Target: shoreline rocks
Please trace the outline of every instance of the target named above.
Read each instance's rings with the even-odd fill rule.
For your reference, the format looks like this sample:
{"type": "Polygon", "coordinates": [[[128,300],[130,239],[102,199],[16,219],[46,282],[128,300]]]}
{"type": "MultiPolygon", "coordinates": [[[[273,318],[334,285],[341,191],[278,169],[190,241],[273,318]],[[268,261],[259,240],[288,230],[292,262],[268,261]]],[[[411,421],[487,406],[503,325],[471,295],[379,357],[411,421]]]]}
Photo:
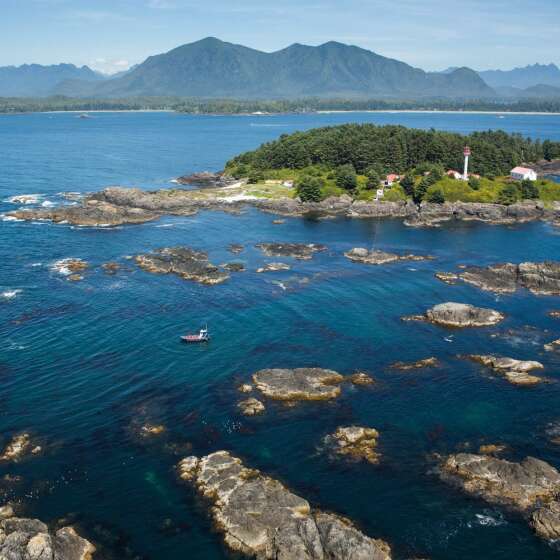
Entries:
{"type": "Polygon", "coordinates": [[[514,385],[523,386],[531,386],[543,382],[542,378],[530,374],[529,372],[538,369],[544,369],[544,367],[540,362],[534,361],[524,361],[506,357],[498,357],[490,355],[467,355],[465,358],[483,365],[490,368],[509,382],[514,385]]]}
{"type": "Polygon", "coordinates": [[[443,481],[458,487],[466,493],[484,499],[487,503],[502,505],[519,512],[526,517],[537,534],[544,539],[560,539],[560,473],[553,467],[544,461],[531,457],[527,457],[519,463],[512,462],[487,455],[480,455],[465,453],[460,453],[446,457],[439,465],[438,474],[443,481]]]}
{"type": "Polygon", "coordinates": [[[229,279],[229,275],[208,261],[208,255],[202,251],[198,251],[185,247],[175,247],[173,248],[163,248],[152,253],[135,256],[135,260],[139,267],[148,272],[156,274],[174,274],[186,280],[191,280],[202,284],[211,285],[219,284],[229,279]]]}
{"type": "Polygon", "coordinates": [[[50,530],[47,525],[37,519],[30,519],[14,517],[11,509],[3,508],[2,519],[0,523],[0,557],[4,559],[41,560],[92,560],[96,549],[92,543],[83,538],[70,526],[62,528],[56,531],[50,530]]]}
{"type": "Polygon", "coordinates": [[[391,550],[386,542],[368,537],[358,530],[348,519],[313,508],[306,500],[288,490],[284,485],[254,469],[247,468],[240,460],[226,451],[219,451],[201,458],[187,457],[178,464],[178,473],[180,478],[193,485],[199,494],[211,503],[210,513],[217,529],[223,536],[225,544],[231,551],[265,560],[289,559],[308,560],[326,559],[335,560],[391,560],[391,550]]]}
{"type": "Polygon", "coordinates": [[[256,372],[252,378],[256,389],[269,399],[283,401],[306,401],[329,400],[336,398],[341,394],[340,384],[344,381],[344,376],[332,370],[317,368],[297,368],[295,369],[266,369],[256,372]]]}
{"type": "MultiPolygon", "coordinates": [[[[249,205],[265,212],[283,216],[304,217],[311,215],[321,217],[380,218],[402,219],[406,225],[414,227],[437,227],[442,223],[454,221],[476,221],[493,224],[511,224],[539,220],[554,222],[560,220],[560,205],[554,204],[547,209],[541,201],[525,201],[506,206],[488,203],[468,203],[462,202],[438,204],[424,203],[417,205],[411,201],[389,202],[357,201],[346,195],[328,198],[320,202],[302,202],[292,198],[255,198],[249,197],[228,201],[227,190],[216,189],[210,196],[200,196],[206,189],[164,189],[157,191],[144,191],[134,188],[111,187],[90,195],[78,205],[46,209],[17,210],[6,215],[26,220],[46,219],[56,222],[67,222],[75,225],[106,226],[141,223],[155,219],[166,214],[189,216],[201,210],[215,210],[238,213],[241,208],[249,205]]],[[[195,181],[202,184],[207,177],[211,186],[215,174],[196,174],[181,178],[185,182],[195,181]]]]}
{"type": "Polygon", "coordinates": [[[372,464],[378,464],[380,459],[380,455],[377,451],[379,432],[373,428],[357,426],[349,426],[347,427],[338,427],[336,431],[332,434],[325,436],[324,443],[331,451],[334,455],[347,457],[359,461],[366,461],[372,464]]]}
{"type": "Polygon", "coordinates": [[[267,257],[289,257],[301,260],[309,260],[313,258],[314,253],[325,251],[326,249],[325,245],[315,244],[287,243],[259,243],[254,245],[261,250],[267,257]]]}
{"type": "Polygon", "coordinates": [[[422,315],[405,316],[401,319],[407,321],[420,321],[427,322],[446,327],[458,328],[477,327],[492,326],[497,324],[505,318],[505,315],[500,312],[491,309],[472,306],[474,305],[452,302],[448,302],[434,306],[422,315]]]}
{"type": "Polygon", "coordinates": [[[399,261],[415,261],[432,260],[436,257],[430,256],[423,256],[410,254],[400,255],[379,250],[369,250],[365,248],[354,248],[344,254],[344,256],[353,262],[356,262],[366,264],[379,265],[391,263],[399,261]]]}

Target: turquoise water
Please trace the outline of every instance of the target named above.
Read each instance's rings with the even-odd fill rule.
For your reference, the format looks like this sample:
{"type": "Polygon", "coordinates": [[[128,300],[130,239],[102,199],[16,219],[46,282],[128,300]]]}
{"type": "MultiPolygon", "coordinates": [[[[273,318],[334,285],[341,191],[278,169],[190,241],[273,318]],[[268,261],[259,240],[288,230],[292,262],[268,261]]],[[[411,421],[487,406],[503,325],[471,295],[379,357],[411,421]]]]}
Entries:
{"type": "MultiPolygon", "coordinates": [[[[530,454],[560,466],[560,447],[550,444],[543,433],[547,423],[559,419],[558,355],[542,352],[542,344],[559,336],[560,324],[546,315],[560,305],[558,298],[535,297],[527,293],[497,297],[466,286],[446,286],[432,277],[436,270],[454,270],[458,264],[557,259],[560,242],[557,229],[538,223],[512,227],[464,224],[431,230],[408,229],[396,221],[287,219],[285,225],[272,225],[273,216],[248,209],[242,216],[208,213],[113,229],[80,228],[42,223],[0,222],[0,293],[21,289],[13,298],[0,297],[0,434],[4,438],[26,429],[43,442],[46,452],[16,465],[0,465],[0,477],[8,473],[24,477],[19,485],[0,484],[4,497],[22,502],[25,512],[49,521],[68,516],[80,522],[84,532],[114,551],[116,557],[217,559],[228,557],[196,498],[175,479],[173,467],[184,454],[226,449],[283,481],[315,505],[350,516],[367,533],[390,541],[398,558],[427,557],[434,559],[548,559],[558,553],[534,536],[521,518],[460,494],[431,475],[431,455],[492,442],[508,443],[516,460],[530,454]],[[347,389],[337,403],[304,405],[288,410],[271,405],[264,416],[247,420],[236,413],[237,385],[260,368],[313,365],[350,373],[358,369],[370,372],[378,381],[374,388],[347,389]],[[150,275],[137,269],[126,256],[178,243],[208,251],[212,262],[243,261],[248,268],[220,286],[204,287],[172,277],[150,275]],[[501,309],[508,317],[500,327],[451,333],[430,325],[400,322],[399,318],[448,299],[501,309]],[[317,449],[323,435],[350,422],[373,426],[380,431],[383,460],[379,466],[335,464],[317,449]],[[460,353],[490,353],[542,361],[553,383],[526,390],[514,387],[455,357],[460,353]],[[323,242],[329,249],[307,262],[294,261],[292,271],[266,275],[253,273],[267,259],[252,246],[259,241],[323,242]],[[369,267],[348,262],[341,254],[354,245],[437,256],[436,261],[369,267]],[[92,264],[83,281],[73,284],[50,268],[55,260],[77,256],[92,264]],[[395,360],[415,360],[434,355],[443,361],[443,368],[402,374],[386,368],[395,360]],[[207,321],[215,337],[208,346],[188,347],[178,343],[178,335],[207,321]],[[167,435],[147,441],[137,436],[135,428],[145,421],[167,425],[167,435]],[[125,267],[115,276],[105,275],[99,265],[115,259],[125,267]],[[246,252],[233,257],[225,248],[234,241],[246,245],[246,252]]],[[[560,139],[560,116],[440,114],[347,114],[256,117],[198,117],[161,113],[137,114],[102,113],[87,121],[70,114],[43,114],[0,117],[0,212],[15,208],[7,197],[25,193],[42,194],[41,202],[58,202],[60,191],[87,192],[111,185],[163,188],[174,176],[198,170],[219,170],[228,158],[285,132],[352,120],[467,131],[499,127],[536,137],[560,139]]]]}

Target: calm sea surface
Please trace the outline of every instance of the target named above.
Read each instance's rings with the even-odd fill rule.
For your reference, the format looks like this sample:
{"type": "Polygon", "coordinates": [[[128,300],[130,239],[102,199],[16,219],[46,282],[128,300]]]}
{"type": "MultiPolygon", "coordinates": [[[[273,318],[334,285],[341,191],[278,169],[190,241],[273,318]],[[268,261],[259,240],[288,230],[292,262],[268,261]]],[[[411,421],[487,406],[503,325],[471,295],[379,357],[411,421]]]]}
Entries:
{"type": "MultiPolygon", "coordinates": [[[[455,270],[456,265],[559,258],[560,231],[541,223],[510,227],[464,224],[430,230],[407,229],[397,221],[287,219],[285,225],[272,225],[273,217],[250,209],[240,216],[211,213],[113,229],[81,228],[43,223],[0,222],[0,433],[2,440],[26,429],[42,442],[46,453],[14,465],[0,465],[0,475],[21,475],[24,481],[13,486],[0,479],[1,499],[19,501],[27,514],[51,521],[64,517],[77,521],[85,533],[115,552],[117,558],[215,559],[228,558],[199,501],[175,477],[173,467],[192,445],[194,455],[225,448],[281,480],[316,506],[350,516],[367,533],[391,542],[396,558],[428,557],[434,560],[530,560],[556,558],[558,553],[535,537],[521,518],[456,492],[431,474],[431,455],[497,442],[509,444],[514,460],[532,454],[560,468],[560,447],[549,443],[544,433],[547,423],[560,419],[559,354],[542,352],[542,344],[560,336],[560,324],[546,315],[560,305],[558,298],[532,296],[526,292],[498,297],[467,286],[448,286],[433,278],[436,270],[455,270]],[[261,368],[316,365],[348,374],[363,369],[379,380],[373,389],[350,389],[334,404],[304,404],[289,410],[270,405],[264,416],[248,420],[236,414],[237,385],[261,368]],[[248,268],[220,286],[205,287],[170,276],[151,275],[137,269],[127,256],[175,244],[208,251],[212,262],[243,261],[248,268]],[[400,322],[400,317],[450,299],[503,310],[508,318],[497,328],[450,332],[431,325],[400,322]],[[380,430],[383,459],[379,466],[332,463],[318,448],[321,438],[339,425],[370,425],[380,430]],[[532,389],[519,389],[456,357],[461,353],[492,353],[542,361],[552,382],[532,389]],[[265,275],[253,271],[268,260],[253,245],[261,241],[317,242],[329,247],[310,261],[294,261],[292,271],[265,275]],[[373,267],[350,263],[341,253],[354,246],[435,255],[438,260],[373,267]],[[72,283],[50,268],[59,258],[80,257],[91,264],[83,282],[72,283]],[[395,360],[415,360],[435,355],[444,363],[442,368],[403,374],[387,368],[395,360]],[[207,322],[214,336],[210,344],[193,348],[179,344],[178,336],[207,322]],[[147,422],[166,425],[166,435],[148,440],[137,436],[138,427],[147,422]],[[101,264],[116,259],[124,268],[112,277],[102,272],[101,264]],[[245,244],[247,250],[235,258],[225,248],[232,242],[245,244]]],[[[112,185],[163,188],[178,174],[221,169],[228,158],[287,132],[349,121],[387,123],[464,132],[497,128],[534,137],[560,140],[560,116],[392,113],[226,117],[176,115],[171,113],[96,113],[92,119],[78,119],[73,113],[0,116],[0,212],[18,207],[7,200],[15,194],[39,194],[39,204],[58,203],[62,191],[88,192],[112,185]]]]}

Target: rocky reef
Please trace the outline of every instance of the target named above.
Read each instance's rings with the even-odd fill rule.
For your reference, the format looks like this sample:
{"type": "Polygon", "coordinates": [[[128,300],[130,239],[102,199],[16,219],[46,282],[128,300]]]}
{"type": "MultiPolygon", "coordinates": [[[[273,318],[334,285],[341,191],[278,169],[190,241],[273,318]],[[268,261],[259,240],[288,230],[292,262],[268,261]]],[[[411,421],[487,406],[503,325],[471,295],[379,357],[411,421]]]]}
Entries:
{"type": "Polygon", "coordinates": [[[374,250],[370,251],[365,248],[354,248],[344,254],[350,261],[368,264],[379,265],[391,263],[399,261],[416,261],[431,260],[435,258],[431,256],[423,256],[410,254],[400,255],[379,250],[374,250]]]}
{"type": "Polygon", "coordinates": [[[380,459],[380,455],[377,451],[379,432],[373,428],[357,426],[350,426],[346,427],[338,427],[336,431],[332,434],[327,435],[324,439],[324,443],[334,456],[343,456],[355,460],[363,460],[376,465],[380,459]]]}
{"type": "Polygon", "coordinates": [[[553,467],[544,461],[531,457],[527,457],[519,463],[512,462],[486,455],[460,453],[449,456],[442,461],[439,467],[440,478],[446,482],[455,485],[468,494],[479,497],[492,504],[500,504],[522,513],[527,518],[538,535],[546,539],[560,539],[560,473],[553,467]]]}
{"type": "Polygon", "coordinates": [[[507,357],[500,357],[489,355],[469,355],[464,357],[490,368],[509,382],[514,385],[525,386],[535,385],[543,382],[542,378],[528,373],[534,370],[544,369],[544,367],[540,362],[519,360],[507,357]]]}
{"type": "Polygon", "coordinates": [[[428,357],[430,358],[421,359],[414,362],[403,362],[401,361],[393,363],[390,367],[393,369],[396,369],[404,371],[434,367],[438,367],[440,365],[438,360],[434,357],[428,357]]]}
{"type": "Polygon", "coordinates": [[[340,384],[345,380],[342,375],[332,370],[316,368],[297,368],[295,369],[266,369],[256,372],[253,376],[254,386],[265,396],[273,400],[288,401],[301,401],[330,400],[338,397],[341,393],[340,384]]]}
{"type": "Polygon", "coordinates": [[[547,351],[556,351],[560,350],[560,339],[556,339],[544,345],[544,349],[547,351]]]}
{"type": "Polygon", "coordinates": [[[140,267],[148,272],[158,274],[175,274],[182,278],[204,284],[211,285],[222,283],[228,279],[229,275],[208,261],[208,255],[204,252],[195,250],[185,247],[176,247],[174,248],[163,248],[149,254],[137,255],[135,258],[136,262],[140,267]]]}
{"type": "Polygon", "coordinates": [[[359,386],[364,386],[373,385],[375,382],[373,378],[368,374],[364,372],[355,372],[348,377],[349,381],[353,384],[359,386]]]}
{"type": "Polygon", "coordinates": [[[24,432],[13,436],[0,455],[0,461],[5,462],[16,462],[29,454],[36,455],[42,451],[42,447],[36,443],[32,441],[31,437],[29,433],[24,432]]]}
{"type": "Polygon", "coordinates": [[[424,321],[433,323],[441,326],[458,328],[492,326],[502,321],[505,317],[502,313],[491,309],[477,307],[467,304],[452,302],[448,302],[434,306],[422,315],[415,315],[402,317],[404,321],[424,321]]]}
{"type": "Polygon", "coordinates": [[[391,550],[386,542],[368,537],[361,532],[347,519],[312,508],[305,499],[289,491],[284,485],[254,469],[246,468],[241,460],[223,450],[201,458],[189,457],[179,463],[178,472],[180,477],[194,486],[200,495],[206,498],[212,506],[210,510],[215,526],[223,536],[225,544],[231,551],[265,560],[327,560],[391,560],[391,550]]]}
{"type": "Polygon", "coordinates": [[[439,273],[435,276],[446,283],[455,283],[460,280],[486,291],[508,294],[516,292],[519,288],[524,288],[537,295],[560,295],[560,263],[549,261],[547,262],[526,262],[518,264],[507,263],[493,265],[486,267],[467,267],[461,272],[457,274],[451,273],[439,273]]]}
{"type": "Polygon", "coordinates": [[[92,560],[95,548],[90,542],[79,536],[72,527],[64,527],[56,531],[51,531],[46,524],[36,519],[30,519],[15,517],[10,506],[3,506],[2,511],[2,519],[0,523],[0,558],[8,560],[92,560]]]}
{"type": "Polygon", "coordinates": [[[326,249],[325,245],[315,244],[287,243],[259,243],[255,245],[267,256],[272,257],[291,257],[300,260],[311,260],[315,252],[325,251],[326,249]]]}

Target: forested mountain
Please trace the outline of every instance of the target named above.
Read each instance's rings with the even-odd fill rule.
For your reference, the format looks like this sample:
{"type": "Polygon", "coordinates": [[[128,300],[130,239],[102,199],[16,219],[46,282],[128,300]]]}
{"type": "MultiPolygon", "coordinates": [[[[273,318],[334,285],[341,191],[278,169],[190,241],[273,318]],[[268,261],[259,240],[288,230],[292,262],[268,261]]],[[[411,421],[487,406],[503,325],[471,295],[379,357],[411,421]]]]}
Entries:
{"type": "Polygon", "coordinates": [[[166,53],[151,57],[123,77],[107,80],[100,84],[66,83],[56,92],[74,96],[117,97],[145,95],[167,95],[212,98],[249,98],[340,97],[351,98],[384,97],[431,97],[478,98],[491,96],[495,94],[475,72],[467,68],[460,68],[448,74],[428,73],[402,62],[384,57],[364,49],[331,41],[317,47],[295,44],[277,52],[267,53],[211,38],[207,38],[197,42],[181,46],[166,53]]]}
{"type": "Polygon", "coordinates": [[[72,64],[62,64],[46,66],[35,64],[24,64],[26,65],[0,67],[0,97],[29,97],[50,95],[55,87],[65,80],[76,80],[89,85],[94,81],[103,80],[103,76],[93,71],[87,66],[77,67],[72,64]]]}
{"type": "Polygon", "coordinates": [[[449,169],[462,169],[464,145],[472,147],[471,171],[485,175],[507,175],[514,166],[527,162],[536,162],[544,158],[560,158],[560,143],[547,141],[542,143],[500,131],[475,132],[467,136],[448,132],[411,129],[400,126],[377,126],[370,124],[347,124],[338,126],[319,128],[282,136],[276,141],[264,144],[258,149],[242,154],[228,163],[228,169],[243,165],[258,170],[292,168],[300,169],[312,165],[324,165],[332,169],[350,163],[358,173],[364,173],[368,168],[375,167],[386,172],[404,172],[424,163],[440,164],[449,169]]]}

